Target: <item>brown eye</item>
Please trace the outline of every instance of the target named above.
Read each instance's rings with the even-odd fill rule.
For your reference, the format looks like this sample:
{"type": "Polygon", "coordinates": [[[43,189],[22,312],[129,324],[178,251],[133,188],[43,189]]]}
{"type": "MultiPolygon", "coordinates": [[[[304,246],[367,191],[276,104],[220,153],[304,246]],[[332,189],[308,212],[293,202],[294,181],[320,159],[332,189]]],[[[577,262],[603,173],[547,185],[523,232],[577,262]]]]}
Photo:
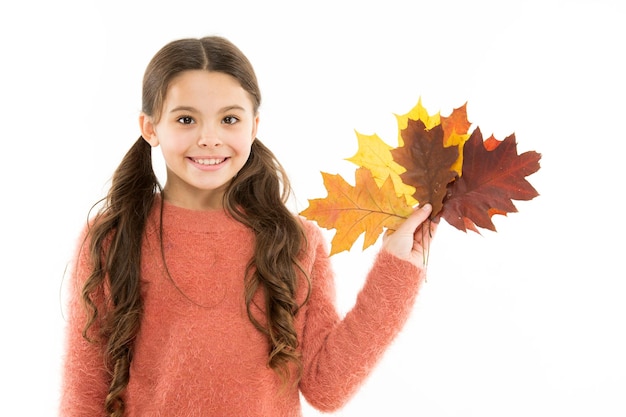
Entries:
{"type": "Polygon", "coordinates": [[[236,123],[240,120],[239,119],[233,116],[226,116],[222,121],[222,123],[231,125],[236,123]]]}
{"type": "Polygon", "coordinates": [[[183,116],[177,119],[177,120],[179,123],[187,125],[190,124],[194,123],[194,121],[192,117],[188,116],[183,116]]]}

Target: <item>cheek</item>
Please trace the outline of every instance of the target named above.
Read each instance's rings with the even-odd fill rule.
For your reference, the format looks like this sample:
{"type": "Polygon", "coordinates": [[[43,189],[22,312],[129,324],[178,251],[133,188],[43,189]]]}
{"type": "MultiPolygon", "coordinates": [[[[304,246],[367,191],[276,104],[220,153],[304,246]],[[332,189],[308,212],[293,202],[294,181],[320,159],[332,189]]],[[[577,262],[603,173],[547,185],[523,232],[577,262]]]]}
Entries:
{"type": "Polygon", "coordinates": [[[251,151],[251,147],[254,139],[249,136],[244,136],[246,137],[242,137],[237,141],[236,148],[237,153],[243,156],[247,159],[251,151]]]}
{"type": "Polygon", "coordinates": [[[250,150],[254,137],[250,128],[247,126],[236,130],[232,130],[225,133],[222,137],[226,143],[227,143],[234,149],[239,153],[249,154],[250,150]]]}
{"type": "Polygon", "coordinates": [[[169,134],[163,135],[160,141],[161,148],[164,153],[173,154],[186,153],[190,146],[196,142],[196,136],[191,132],[176,132],[176,134],[169,134]]]}

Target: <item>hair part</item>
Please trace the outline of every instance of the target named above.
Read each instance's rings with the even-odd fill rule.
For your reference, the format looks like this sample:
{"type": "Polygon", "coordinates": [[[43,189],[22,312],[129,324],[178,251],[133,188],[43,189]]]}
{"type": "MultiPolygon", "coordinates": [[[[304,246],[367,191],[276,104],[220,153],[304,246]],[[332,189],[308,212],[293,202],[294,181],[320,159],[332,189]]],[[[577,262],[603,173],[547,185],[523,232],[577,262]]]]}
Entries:
{"type": "MultiPolygon", "coordinates": [[[[140,136],[124,157],[114,173],[109,191],[88,232],[91,273],[84,286],[82,295],[89,316],[83,334],[85,338],[102,344],[106,363],[112,378],[105,404],[106,413],[112,417],[122,417],[125,409],[123,395],[128,384],[135,339],[140,327],[143,311],[141,292],[141,246],[147,220],[159,193],[164,193],[152,167],[151,146],[140,136]]],[[[249,227],[255,234],[254,254],[248,265],[244,298],[250,320],[268,338],[268,364],[285,382],[293,377],[296,384],[301,375],[302,366],[294,320],[300,306],[296,300],[299,275],[305,277],[308,286],[306,300],[310,291],[309,278],[297,260],[307,242],[302,223],[287,207],[287,200],[291,193],[291,187],[285,171],[273,153],[255,137],[249,159],[226,190],[223,203],[225,210],[235,219],[249,227]],[[261,290],[264,297],[265,326],[252,314],[253,296],[261,290]],[[298,372],[292,376],[290,365],[298,372]]],[[[144,74],[142,93],[142,112],[158,122],[169,85],[176,76],[187,70],[203,70],[220,72],[233,76],[249,94],[256,114],[261,104],[261,95],[252,65],[241,51],[227,39],[215,36],[196,39],[183,39],[170,42],[158,51],[148,65],[144,74]]]]}

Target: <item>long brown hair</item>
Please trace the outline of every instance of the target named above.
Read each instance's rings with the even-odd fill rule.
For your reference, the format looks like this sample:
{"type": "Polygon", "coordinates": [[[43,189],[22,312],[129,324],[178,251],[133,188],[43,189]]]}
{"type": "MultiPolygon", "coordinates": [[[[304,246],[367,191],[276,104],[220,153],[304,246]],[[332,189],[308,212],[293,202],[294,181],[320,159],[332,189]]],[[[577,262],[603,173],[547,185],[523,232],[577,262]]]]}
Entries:
{"type": "MultiPolygon", "coordinates": [[[[113,175],[110,189],[88,232],[92,271],[83,288],[82,296],[88,311],[88,321],[83,332],[84,338],[102,343],[107,366],[112,376],[105,406],[108,415],[116,417],[124,415],[123,394],[129,382],[129,370],[133,355],[133,344],[139,329],[143,311],[140,281],[140,260],[142,239],[147,219],[162,189],[152,167],[151,146],[140,136],[125,156],[113,175]],[[89,330],[97,322],[98,332],[89,330]],[[101,303],[102,294],[107,294],[101,303]]],[[[225,192],[223,206],[230,215],[255,232],[255,250],[247,270],[245,300],[250,320],[268,339],[268,365],[286,381],[291,377],[290,364],[297,368],[296,381],[300,378],[302,367],[294,321],[300,306],[296,300],[298,272],[308,278],[298,263],[298,256],[307,240],[301,223],[286,206],[291,190],[286,173],[271,151],[256,138],[253,142],[249,159],[225,192]],[[265,327],[251,313],[252,297],[260,290],[264,293],[265,327]]],[[[261,104],[261,95],[253,68],[242,52],[228,40],[220,37],[207,37],[199,39],[180,39],[165,45],[151,60],[144,74],[142,96],[142,112],[158,121],[169,82],[182,71],[200,69],[225,73],[234,77],[249,94],[256,112],[261,104]]]]}

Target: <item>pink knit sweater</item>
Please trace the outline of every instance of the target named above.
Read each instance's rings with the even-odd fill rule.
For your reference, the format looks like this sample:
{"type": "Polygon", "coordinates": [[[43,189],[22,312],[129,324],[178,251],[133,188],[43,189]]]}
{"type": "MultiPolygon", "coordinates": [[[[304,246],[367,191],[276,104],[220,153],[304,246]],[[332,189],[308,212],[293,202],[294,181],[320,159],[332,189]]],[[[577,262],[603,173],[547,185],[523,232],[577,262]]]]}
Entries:
{"type": "MultiPolygon", "coordinates": [[[[378,254],[354,306],[342,319],[335,308],[334,278],[324,239],[316,225],[303,219],[308,237],[308,249],[302,261],[312,280],[310,299],[295,319],[304,366],[303,376],[299,385],[281,390],[281,381],[267,365],[268,345],[264,336],[255,329],[247,317],[243,295],[245,269],[253,251],[253,232],[220,211],[192,211],[166,203],[163,217],[165,257],[173,282],[164,273],[158,236],[159,209],[154,210],[148,224],[143,244],[142,263],[144,314],[130,371],[130,380],[125,396],[128,417],[174,416],[301,417],[300,394],[314,407],[327,412],[339,409],[348,401],[371,371],[407,319],[424,275],[420,269],[383,251],[378,254]]],[[[62,417],[104,417],[103,405],[109,381],[99,348],[82,339],[85,316],[80,300],[80,289],[88,273],[86,250],[78,254],[73,275],[67,327],[67,346],[60,409],[62,417]]],[[[305,294],[306,285],[303,280],[298,295],[301,302],[305,294]]]]}

